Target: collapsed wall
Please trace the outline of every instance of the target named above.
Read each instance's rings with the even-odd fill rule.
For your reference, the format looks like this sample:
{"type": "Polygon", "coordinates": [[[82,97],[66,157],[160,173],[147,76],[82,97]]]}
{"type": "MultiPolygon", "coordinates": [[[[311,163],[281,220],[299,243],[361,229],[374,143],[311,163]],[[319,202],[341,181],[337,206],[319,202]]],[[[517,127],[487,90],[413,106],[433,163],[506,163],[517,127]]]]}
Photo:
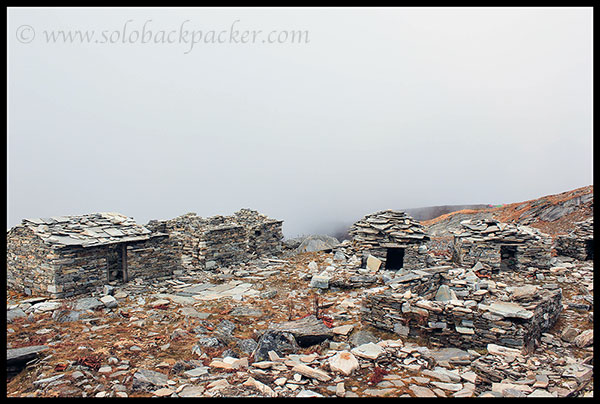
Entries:
{"type": "Polygon", "coordinates": [[[366,296],[361,307],[361,316],[364,321],[376,327],[397,333],[404,336],[425,338],[434,345],[453,346],[464,349],[477,348],[484,348],[490,343],[517,348],[530,349],[545,331],[554,325],[562,309],[562,289],[543,288],[533,285],[526,285],[515,288],[507,288],[507,293],[502,293],[495,289],[493,281],[481,280],[471,271],[457,269],[445,274],[435,270],[413,271],[402,286],[393,290],[386,290],[366,296]]]}

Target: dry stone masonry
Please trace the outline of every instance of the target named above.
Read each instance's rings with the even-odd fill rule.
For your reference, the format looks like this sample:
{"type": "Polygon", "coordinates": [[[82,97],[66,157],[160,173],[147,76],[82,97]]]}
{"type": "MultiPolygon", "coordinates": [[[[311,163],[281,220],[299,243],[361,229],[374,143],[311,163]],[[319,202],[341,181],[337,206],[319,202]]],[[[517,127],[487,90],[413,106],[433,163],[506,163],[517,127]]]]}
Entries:
{"type": "Polygon", "coordinates": [[[57,297],[65,297],[90,292],[110,281],[139,276],[148,277],[169,276],[176,264],[173,255],[168,252],[168,235],[160,233],[153,233],[130,218],[117,213],[96,213],[87,215],[54,217],[39,219],[24,219],[21,224],[10,229],[7,234],[7,284],[9,288],[29,294],[35,293],[57,297]]]}
{"type": "Polygon", "coordinates": [[[575,258],[581,260],[593,260],[593,216],[587,220],[575,223],[576,228],[567,235],[561,235],[557,236],[555,248],[558,254],[561,255],[575,258]]]}
{"type": "Polygon", "coordinates": [[[149,229],[169,234],[173,241],[172,246],[173,251],[177,256],[182,267],[189,271],[200,269],[214,269],[219,266],[227,266],[258,257],[277,255],[282,249],[282,221],[272,219],[256,211],[247,209],[242,209],[230,216],[223,216],[219,215],[206,218],[201,217],[194,213],[190,213],[168,220],[152,220],[146,225],[149,229]]]}
{"type": "Polygon", "coordinates": [[[471,267],[478,262],[492,269],[493,272],[523,270],[529,267],[548,268],[550,264],[552,245],[551,237],[532,227],[503,223],[493,219],[475,221],[467,220],[461,221],[461,228],[454,233],[453,256],[453,261],[459,265],[471,267]]]}
{"type": "Polygon", "coordinates": [[[440,267],[423,271],[417,270],[407,275],[403,281],[392,284],[392,288],[368,295],[364,300],[362,310],[362,319],[375,327],[395,332],[403,336],[424,337],[433,344],[458,347],[465,349],[474,348],[484,348],[491,343],[516,348],[531,349],[542,334],[556,322],[562,310],[562,291],[554,285],[539,286],[533,285],[524,285],[517,287],[508,287],[502,291],[496,288],[496,281],[478,278],[473,271],[462,268],[449,269],[440,267]]]}
{"type": "Polygon", "coordinates": [[[427,248],[425,244],[430,239],[422,225],[403,212],[391,210],[385,210],[368,215],[359,221],[353,224],[349,232],[352,237],[352,244],[356,251],[366,256],[371,255],[377,258],[383,262],[383,268],[395,270],[403,268],[408,270],[412,269],[423,268],[427,267],[427,248]]]}

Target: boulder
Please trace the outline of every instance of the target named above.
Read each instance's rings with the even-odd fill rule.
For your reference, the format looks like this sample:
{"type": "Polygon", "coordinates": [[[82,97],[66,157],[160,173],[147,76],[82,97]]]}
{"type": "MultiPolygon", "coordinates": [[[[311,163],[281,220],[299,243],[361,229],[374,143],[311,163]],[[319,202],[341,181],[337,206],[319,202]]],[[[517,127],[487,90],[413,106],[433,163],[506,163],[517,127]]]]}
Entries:
{"type": "Polygon", "coordinates": [[[253,354],[255,361],[262,361],[269,360],[269,351],[275,351],[280,356],[284,356],[291,353],[295,353],[299,348],[295,338],[291,333],[277,330],[267,330],[260,338],[252,354],[253,354]]]}
{"type": "Polygon", "coordinates": [[[302,347],[305,347],[318,344],[327,339],[331,339],[333,336],[333,331],[326,326],[323,321],[317,318],[313,314],[304,318],[274,325],[269,328],[271,330],[289,333],[293,335],[298,345],[302,347]]]}
{"type": "Polygon", "coordinates": [[[384,351],[382,347],[376,344],[372,343],[367,343],[354,348],[351,352],[357,356],[367,359],[376,360],[384,351]]]}

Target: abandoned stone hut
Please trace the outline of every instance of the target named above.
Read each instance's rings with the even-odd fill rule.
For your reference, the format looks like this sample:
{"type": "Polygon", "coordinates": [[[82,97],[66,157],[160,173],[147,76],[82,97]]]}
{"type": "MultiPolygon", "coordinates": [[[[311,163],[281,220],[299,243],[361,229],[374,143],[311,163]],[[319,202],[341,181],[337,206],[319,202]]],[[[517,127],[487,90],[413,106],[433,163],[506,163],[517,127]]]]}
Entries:
{"type": "Polygon", "coordinates": [[[402,268],[409,270],[427,267],[427,248],[425,244],[430,239],[423,226],[404,212],[391,210],[385,210],[370,214],[353,224],[349,231],[352,238],[352,246],[356,251],[365,255],[372,255],[382,261],[382,268],[390,270],[398,270],[402,268]]]}
{"type": "Polygon", "coordinates": [[[549,268],[550,264],[552,245],[551,237],[532,227],[503,223],[493,219],[475,221],[467,220],[461,222],[461,228],[455,232],[453,247],[453,261],[459,265],[472,267],[478,262],[490,268],[494,272],[514,270],[524,270],[529,267],[544,268],[549,268]]]}
{"type": "Polygon", "coordinates": [[[229,216],[216,216],[205,218],[199,216],[195,213],[188,213],[169,220],[152,220],[146,225],[151,230],[169,234],[174,243],[170,246],[178,258],[181,267],[187,270],[208,269],[213,269],[219,266],[227,266],[246,261],[252,258],[277,255],[281,251],[283,234],[282,229],[283,221],[272,219],[256,211],[248,209],[242,209],[229,216]]]}
{"type": "Polygon", "coordinates": [[[176,262],[170,248],[165,248],[169,245],[168,235],[153,232],[136,223],[133,219],[117,213],[96,213],[79,216],[65,216],[37,219],[24,219],[21,224],[10,229],[7,233],[7,288],[30,294],[50,295],[54,297],[64,297],[91,292],[108,282],[115,281],[127,281],[135,277],[148,278],[167,276],[172,274],[176,262]]]}
{"type": "Polygon", "coordinates": [[[572,257],[581,260],[593,260],[593,216],[587,220],[575,223],[576,228],[567,235],[560,235],[556,237],[555,247],[556,251],[559,255],[572,257]]]}

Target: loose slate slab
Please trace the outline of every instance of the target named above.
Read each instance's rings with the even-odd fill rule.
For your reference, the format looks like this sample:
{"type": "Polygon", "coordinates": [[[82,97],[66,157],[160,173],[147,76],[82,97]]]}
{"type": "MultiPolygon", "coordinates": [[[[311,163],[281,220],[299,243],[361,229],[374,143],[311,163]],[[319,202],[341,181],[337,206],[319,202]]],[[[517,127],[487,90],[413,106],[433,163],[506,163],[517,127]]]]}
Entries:
{"type": "Polygon", "coordinates": [[[23,347],[21,348],[7,349],[7,366],[12,366],[22,362],[27,362],[37,357],[40,353],[50,348],[44,345],[37,345],[35,346],[23,347]]]}
{"type": "Polygon", "coordinates": [[[167,385],[168,377],[162,373],[150,370],[144,369],[140,369],[134,374],[133,387],[134,390],[146,390],[154,386],[162,387],[167,385]]]}

